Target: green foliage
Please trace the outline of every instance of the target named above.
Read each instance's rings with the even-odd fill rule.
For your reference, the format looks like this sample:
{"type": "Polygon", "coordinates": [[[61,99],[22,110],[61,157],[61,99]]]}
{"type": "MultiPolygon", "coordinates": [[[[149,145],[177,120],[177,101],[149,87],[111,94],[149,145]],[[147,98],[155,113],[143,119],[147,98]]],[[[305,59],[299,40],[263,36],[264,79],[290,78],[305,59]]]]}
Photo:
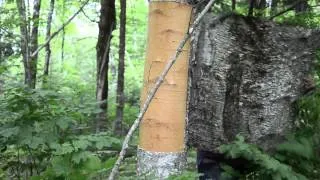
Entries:
{"type": "MultiPolygon", "coordinates": [[[[22,87],[12,87],[0,97],[0,107],[1,111],[0,116],[0,138],[1,144],[5,147],[0,157],[1,158],[0,169],[8,172],[16,168],[21,168],[16,171],[22,172],[31,168],[40,177],[64,177],[74,179],[85,179],[94,175],[100,170],[105,170],[110,168],[110,162],[107,157],[98,157],[97,151],[105,149],[116,150],[120,150],[120,140],[116,138],[111,137],[109,133],[90,134],[90,132],[80,133],[77,129],[80,124],[80,120],[87,114],[87,109],[83,113],[81,107],[71,103],[70,99],[55,91],[47,90],[33,90],[22,87]],[[107,159],[107,163],[103,164],[103,159],[107,159]]],[[[18,172],[12,176],[19,177],[18,172]]],[[[84,122],[80,125],[87,125],[84,122]]]]}
{"type": "MultiPolygon", "coordinates": [[[[221,145],[220,151],[226,155],[231,158],[243,158],[247,160],[252,163],[255,168],[251,169],[245,174],[239,176],[242,178],[250,176],[253,178],[264,179],[268,179],[279,180],[283,179],[294,180],[303,180],[308,178],[298,172],[294,171],[292,167],[265,153],[258,148],[254,145],[247,144],[242,136],[237,136],[236,140],[232,143],[227,145],[221,145]]],[[[225,169],[228,174],[228,168],[230,172],[230,167],[225,169]]],[[[236,175],[233,171],[231,175],[236,175]]],[[[297,154],[298,155],[304,156],[305,155],[297,154]]],[[[283,151],[286,149],[282,149],[283,151]]]]}
{"type": "Polygon", "coordinates": [[[198,172],[190,171],[185,171],[180,174],[178,175],[173,175],[168,178],[168,180],[191,180],[198,179],[200,175],[201,174],[196,173],[198,172]]]}

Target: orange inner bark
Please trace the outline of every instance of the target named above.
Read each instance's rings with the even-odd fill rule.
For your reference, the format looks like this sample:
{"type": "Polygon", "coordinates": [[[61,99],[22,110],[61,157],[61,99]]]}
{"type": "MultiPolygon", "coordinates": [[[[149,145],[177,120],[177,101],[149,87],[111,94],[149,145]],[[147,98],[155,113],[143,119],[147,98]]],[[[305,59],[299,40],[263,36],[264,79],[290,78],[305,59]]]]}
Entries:
{"type": "MultiPolygon", "coordinates": [[[[158,152],[176,152],[183,151],[184,147],[184,138],[186,109],[187,87],[188,64],[190,44],[189,42],[184,46],[183,51],[177,61],[173,66],[152,101],[140,125],[140,146],[143,150],[158,152]]],[[[151,2],[149,6],[149,11],[147,55],[145,64],[144,75],[144,86],[142,92],[141,101],[142,105],[145,102],[147,94],[157,80],[171,56],[175,53],[180,42],[188,30],[191,17],[192,8],[186,4],[171,2],[151,2]]]]}

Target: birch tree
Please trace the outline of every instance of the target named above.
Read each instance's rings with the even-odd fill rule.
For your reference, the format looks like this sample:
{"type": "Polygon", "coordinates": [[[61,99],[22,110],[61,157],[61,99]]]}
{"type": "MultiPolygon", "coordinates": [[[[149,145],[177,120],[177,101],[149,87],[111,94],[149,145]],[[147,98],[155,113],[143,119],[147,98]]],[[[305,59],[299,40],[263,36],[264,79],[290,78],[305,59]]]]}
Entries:
{"type": "MultiPolygon", "coordinates": [[[[180,171],[184,165],[185,161],[185,150],[184,136],[186,108],[188,64],[189,50],[189,41],[183,48],[180,56],[164,80],[163,84],[155,95],[140,125],[140,139],[138,153],[138,172],[141,174],[149,173],[158,177],[163,178],[180,171]]],[[[147,51],[144,73],[144,85],[141,100],[144,103],[147,97],[147,93],[154,85],[171,56],[176,50],[180,41],[188,31],[189,24],[191,19],[192,11],[192,6],[185,1],[174,2],[167,0],[150,1],[149,8],[148,34],[147,51]]]]}

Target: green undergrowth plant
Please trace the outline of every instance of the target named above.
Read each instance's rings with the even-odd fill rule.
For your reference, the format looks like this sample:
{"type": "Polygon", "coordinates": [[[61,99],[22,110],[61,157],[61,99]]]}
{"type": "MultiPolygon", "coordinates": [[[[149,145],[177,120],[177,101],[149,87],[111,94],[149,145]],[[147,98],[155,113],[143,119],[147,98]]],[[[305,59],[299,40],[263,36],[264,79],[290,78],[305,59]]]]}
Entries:
{"type": "Polygon", "coordinates": [[[23,87],[12,87],[7,89],[4,93],[0,95],[0,141],[1,145],[0,164],[0,176],[7,178],[19,179],[23,178],[32,179],[89,179],[109,171],[114,160],[110,159],[120,148],[120,139],[114,137],[108,132],[92,134],[90,128],[87,128],[89,119],[90,109],[92,109],[91,113],[94,114],[95,107],[86,106],[73,103],[70,98],[57,90],[52,90],[38,89],[34,90],[23,87]]]}

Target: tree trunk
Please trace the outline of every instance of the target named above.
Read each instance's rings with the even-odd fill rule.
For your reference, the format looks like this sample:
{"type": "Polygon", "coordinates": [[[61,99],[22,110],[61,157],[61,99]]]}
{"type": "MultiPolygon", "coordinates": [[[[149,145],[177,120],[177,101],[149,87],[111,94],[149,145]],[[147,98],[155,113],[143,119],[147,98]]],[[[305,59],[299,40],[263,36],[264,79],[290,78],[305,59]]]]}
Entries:
{"type": "MultiPolygon", "coordinates": [[[[45,62],[43,82],[44,86],[46,84],[49,73],[49,69],[51,56],[51,52],[50,43],[48,43],[45,48],[46,50],[45,62]]],[[[51,0],[50,2],[50,6],[48,14],[47,22],[46,33],[46,40],[48,40],[50,38],[51,34],[51,30],[52,16],[53,16],[55,0],[51,0]]]]}
{"type": "MultiPolygon", "coordinates": [[[[34,0],[33,3],[33,10],[32,25],[30,41],[30,55],[37,50],[38,46],[38,38],[39,20],[40,12],[41,0],[34,0]]],[[[37,77],[37,68],[38,54],[35,55],[30,57],[28,75],[29,79],[27,81],[28,86],[35,89],[37,77]]]]}
{"type": "Polygon", "coordinates": [[[19,22],[21,38],[20,47],[23,60],[25,75],[25,83],[26,85],[29,80],[29,72],[28,74],[29,66],[29,45],[28,47],[29,42],[29,38],[28,23],[26,13],[26,8],[24,0],[16,0],[16,2],[19,14],[19,22]]]}
{"type": "Polygon", "coordinates": [[[112,36],[112,32],[115,28],[115,0],[101,0],[101,5],[99,25],[99,33],[98,40],[96,48],[97,52],[97,71],[96,94],[96,98],[99,104],[99,108],[101,109],[101,113],[97,115],[95,126],[95,131],[98,132],[104,127],[107,119],[107,108],[108,86],[108,69],[109,57],[110,45],[112,36]]]}
{"type": "Polygon", "coordinates": [[[272,0],[271,5],[271,11],[270,9],[271,13],[270,11],[271,16],[275,15],[277,13],[278,1],[280,0],[272,0]]]}
{"type": "Polygon", "coordinates": [[[283,141],[285,137],[294,128],[295,111],[294,104],[298,98],[314,87],[309,82],[313,63],[315,59],[315,50],[320,47],[319,38],[319,32],[296,27],[286,27],[282,25],[278,25],[270,21],[264,21],[235,15],[228,18],[218,25],[212,27],[213,16],[208,14],[202,24],[194,45],[194,52],[191,65],[191,77],[188,130],[189,144],[201,150],[219,153],[219,146],[233,141],[238,134],[242,135],[251,143],[257,144],[267,151],[274,149],[276,145],[283,141]]]}
{"type": "Polygon", "coordinates": [[[232,11],[235,11],[236,9],[236,0],[232,0],[232,11]]]}
{"type": "Polygon", "coordinates": [[[298,15],[307,11],[309,7],[308,4],[308,0],[305,0],[301,2],[296,5],[295,10],[296,14],[298,15]]]}
{"type": "MultiPolygon", "coordinates": [[[[62,30],[62,34],[61,49],[61,65],[62,66],[60,67],[63,67],[64,57],[65,55],[64,54],[65,38],[65,30],[64,26],[62,30]]],[[[62,22],[66,21],[65,20],[65,7],[66,3],[64,0],[62,3],[62,22]]],[[[62,70],[64,68],[62,68],[61,69],[62,70]]]]}
{"type": "Polygon", "coordinates": [[[120,16],[120,35],[119,40],[120,38],[119,49],[119,54],[118,73],[117,92],[116,101],[117,103],[116,118],[114,126],[114,133],[119,136],[122,135],[122,130],[123,112],[125,103],[124,98],[125,100],[124,93],[124,83],[125,63],[125,47],[126,41],[125,43],[126,35],[126,0],[120,0],[121,11],[120,16]]]}
{"type": "MultiPolygon", "coordinates": [[[[219,152],[219,146],[233,141],[236,135],[243,135],[248,142],[258,145],[266,151],[273,151],[278,144],[282,142],[294,127],[295,113],[295,103],[297,99],[315,87],[311,74],[312,66],[315,61],[316,49],[320,48],[320,31],[307,29],[299,27],[287,27],[283,25],[278,25],[270,21],[262,21],[257,19],[233,15],[227,18],[219,24],[215,23],[214,18],[211,14],[207,14],[194,38],[190,67],[190,77],[187,137],[189,146],[197,147],[198,153],[197,165],[200,173],[205,173],[203,179],[219,179],[220,175],[219,163],[225,163],[226,159],[219,152]]],[[[235,166],[240,161],[233,161],[231,165],[235,166]]]]}
{"type": "MultiPolygon", "coordinates": [[[[154,175],[161,179],[165,178],[171,174],[179,172],[185,164],[185,141],[184,137],[186,110],[186,97],[189,49],[190,46],[188,42],[184,47],[178,60],[166,77],[162,85],[159,89],[145,114],[140,126],[140,139],[138,153],[138,173],[141,175],[154,175]]],[[[156,1],[151,1],[149,5],[148,37],[147,54],[144,72],[144,86],[141,99],[143,105],[149,90],[157,80],[159,75],[163,70],[168,60],[175,52],[178,45],[188,30],[192,12],[192,6],[188,5],[186,1],[174,2],[168,0],[156,1]]]]}
{"type": "Polygon", "coordinates": [[[30,55],[37,50],[38,46],[38,34],[39,20],[40,10],[41,0],[34,0],[33,3],[33,12],[31,34],[30,34],[28,30],[28,26],[30,26],[30,22],[28,21],[27,20],[25,3],[24,0],[16,0],[16,2],[18,9],[20,20],[20,30],[21,36],[24,38],[21,38],[21,53],[22,53],[25,72],[25,84],[30,88],[35,88],[36,84],[37,66],[37,62],[38,56],[37,53],[34,57],[30,55]]]}

